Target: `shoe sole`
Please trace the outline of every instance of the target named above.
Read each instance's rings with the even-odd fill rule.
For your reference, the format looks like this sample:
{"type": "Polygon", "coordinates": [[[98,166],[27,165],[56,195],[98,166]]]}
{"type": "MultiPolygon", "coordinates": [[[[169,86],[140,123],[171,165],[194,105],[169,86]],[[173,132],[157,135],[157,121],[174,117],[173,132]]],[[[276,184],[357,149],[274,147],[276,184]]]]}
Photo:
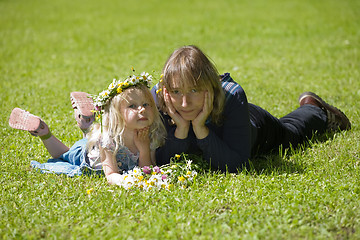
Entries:
{"type": "Polygon", "coordinates": [[[75,108],[79,110],[81,115],[86,117],[90,117],[94,115],[93,111],[94,109],[93,101],[89,94],[88,94],[84,92],[71,92],[70,95],[70,97],[73,109],[75,109],[75,108]]]}
{"type": "Polygon", "coordinates": [[[9,126],[15,129],[30,131],[35,131],[40,127],[41,119],[38,117],[26,111],[19,108],[14,108],[11,113],[9,119],[9,126]]]}

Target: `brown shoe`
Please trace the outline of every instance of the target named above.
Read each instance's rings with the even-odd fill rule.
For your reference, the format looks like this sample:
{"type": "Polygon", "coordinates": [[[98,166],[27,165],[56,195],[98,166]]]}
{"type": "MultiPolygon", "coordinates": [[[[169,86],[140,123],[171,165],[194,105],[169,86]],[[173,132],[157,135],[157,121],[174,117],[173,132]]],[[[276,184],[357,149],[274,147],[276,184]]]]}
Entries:
{"type": "Polygon", "coordinates": [[[334,131],[341,130],[347,130],[351,129],[351,124],[349,120],[344,113],[335,107],[330,105],[323,100],[313,92],[303,92],[299,97],[299,102],[300,106],[302,106],[306,104],[310,104],[318,107],[322,109],[327,115],[327,129],[330,130],[334,131]]]}

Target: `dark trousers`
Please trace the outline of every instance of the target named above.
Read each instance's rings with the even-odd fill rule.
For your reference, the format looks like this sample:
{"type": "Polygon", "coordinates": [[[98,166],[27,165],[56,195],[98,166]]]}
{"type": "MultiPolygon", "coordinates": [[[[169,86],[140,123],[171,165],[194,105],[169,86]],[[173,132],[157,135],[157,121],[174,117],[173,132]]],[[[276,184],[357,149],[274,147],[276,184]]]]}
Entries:
{"type": "Polygon", "coordinates": [[[268,153],[274,150],[278,152],[280,144],[284,149],[291,146],[296,147],[314,136],[315,133],[323,134],[326,130],[327,117],[325,112],[316,106],[310,105],[303,105],[294,111],[279,119],[273,116],[265,110],[253,104],[249,104],[249,109],[252,132],[252,155],[268,153]]]}

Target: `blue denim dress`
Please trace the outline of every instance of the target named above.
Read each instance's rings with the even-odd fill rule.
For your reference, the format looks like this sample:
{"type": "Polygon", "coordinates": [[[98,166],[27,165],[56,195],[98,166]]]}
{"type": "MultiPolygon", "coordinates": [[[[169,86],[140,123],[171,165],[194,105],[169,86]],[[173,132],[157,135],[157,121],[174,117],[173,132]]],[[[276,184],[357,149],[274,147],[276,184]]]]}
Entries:
{"type": "MultiPolygon", "coordinates": [[[[70,177],[76,176],[80,176],[84,174],[88,175],[95,174],[103,174],[102,168],[97,167],[95,168],[91,165],[91,161],[89,159],[88,153],[86,150],[87,139],[85,138],[76,142],[68,151],[63,154],[58,158],[54,159],[50,159],[45,163],[40,163],[36,161],[31,161],[30,165],[33,168],[40,171],[42,173],[47,173],[64,174],[70,177]]],[[[119,172],[123,171],[127,171],[132,169],[138,165],[138,155],[132,154],[124,145],[118,149],[116,156],[117,164],[118,162],[119,172]]],[[[110,147],[108,146],[102,146],[105,147],[110,147]]]]}

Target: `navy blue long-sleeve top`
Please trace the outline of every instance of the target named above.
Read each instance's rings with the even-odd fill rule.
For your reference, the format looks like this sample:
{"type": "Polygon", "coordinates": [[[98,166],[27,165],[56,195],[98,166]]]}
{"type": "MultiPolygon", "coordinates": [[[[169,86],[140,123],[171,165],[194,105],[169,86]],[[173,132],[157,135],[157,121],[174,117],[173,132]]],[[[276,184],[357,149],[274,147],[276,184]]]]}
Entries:
{"type": "MultiPolygon", "coordinates": [[[[248,160],[251,154],[251,132],[249,116],[248,102],[243,88],[232,79],[229,73],[225,73],[221,78],[222,86],[225,92],[226,100],[223,112],[223,121],[220,126],[216,125],[209,118],[205,124],[209,130],[209,135],[203,139],[197,139],[191,127],[187,139],[179,139],[174,136],[176,125],[169,124],[171,119],[168,115],[162,113],[168,136],[164,145],[156,150],[156,160],[158,165],[166,164],[170,162],[170,158],[176,154],[185,153],[202,153],[204,159],[208,161],[213,168],[223,171],[233,172],[237,172],[237,169],[248,165],[248,160]]],[[[151,90],[155,100],[156,96],[157,85],[151,90]]]]}

